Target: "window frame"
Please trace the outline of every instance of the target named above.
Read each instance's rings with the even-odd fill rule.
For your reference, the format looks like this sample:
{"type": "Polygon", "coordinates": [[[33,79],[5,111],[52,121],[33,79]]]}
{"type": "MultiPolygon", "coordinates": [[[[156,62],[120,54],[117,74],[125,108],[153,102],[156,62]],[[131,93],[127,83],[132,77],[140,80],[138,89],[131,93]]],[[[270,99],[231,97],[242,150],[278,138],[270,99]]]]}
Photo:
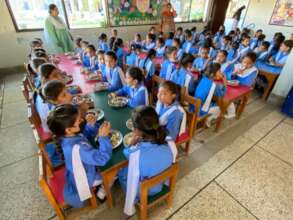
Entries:
{"type": "MultiPolygon", "coordinates": [[[[67,13],[64,0],[59,0],[61,1],[62,9],[64,13],[65,23],[68,29],[71,30],[91,29],[99,28],[103,28],[122,27],[132,26],[136,26],[138,25],[111,25],[109,13],[108,0],[102,0],[105,1],[106,10],[105,8],[106,23],[106,26],[104,27],[81,28],[71,28],[69,22],[67,13]]],[[[37,32],[42,31],[45,29],[43,28],[35,28],[19,29],[18,25],[16,20],[10,3],[9,0],[5,0],[6,6],[8,10],[13,24],[16,32],[18,33],[25,32],[37,32]]],[[[196,23],[200,23],[204,22],[204,19],[200,20],[202,21],[194,21],[190,20],[188,21],[174,22],[177,24],[196,23]]],[[[138,26],[148,26],[160,25],[157,23],[151,23],[149,24],[142,24],[138,26]]],[[[190,18],[191,6],[189,10],[189,14],[188,18],[190,18]]],[[[190,0],[190,5],[191,5],[193,0],[190,0]]],[[[205,0],[208,1],[210,0],[205,0]]]]}

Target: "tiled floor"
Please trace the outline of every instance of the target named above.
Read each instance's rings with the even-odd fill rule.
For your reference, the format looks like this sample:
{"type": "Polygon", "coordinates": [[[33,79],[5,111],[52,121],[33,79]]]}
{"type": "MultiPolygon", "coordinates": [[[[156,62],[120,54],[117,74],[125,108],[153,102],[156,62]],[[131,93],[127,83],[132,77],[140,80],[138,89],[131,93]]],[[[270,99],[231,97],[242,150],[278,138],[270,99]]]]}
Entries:
{"type": "MultiPolygon", "coordinates": [[[[152,219],[221,219],[225,220],[236,219],[293,219],[293,143],[293,120],[281,114],[278,107],[270,103],[262,103],[256,94],[253,94],[241,119],[224,121],[222,129],[217,134],[211,129],[202,131],[195,136],[191,148],[191,154],[187,157],[181,158],[179,162],[180,170],[174,201],[171,208],[161,204],[151,210],[148,216],[152,219]]],[[[38,185],[38,163],[36,155],[37,149],[32,133],[26,118],[26,106],[20,90],[21,73],[0,78],[0,195],[0,219],[31,219],[35,220],[57,219],[53,210],[43,195],[38,185]]],[[[127,219],[123,212],[123,205],[124,197],[116,183],[113,190],[115,207],[109,210],[104,203],[96,210],[79,217],[84,220],[95,219],[127,219]]],[[[128,219],[138,219],[137,215],[128,219]]]]}

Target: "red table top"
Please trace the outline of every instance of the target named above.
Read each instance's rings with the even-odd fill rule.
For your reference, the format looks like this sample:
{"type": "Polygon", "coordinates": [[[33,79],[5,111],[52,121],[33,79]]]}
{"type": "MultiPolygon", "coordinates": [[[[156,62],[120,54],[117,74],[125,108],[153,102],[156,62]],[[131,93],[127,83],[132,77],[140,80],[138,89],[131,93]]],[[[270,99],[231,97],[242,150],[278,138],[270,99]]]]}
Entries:
{"type": "Polygon", "coordinates": [[[60,62],[58,65],[59,68],[67,73],[67,74],[72,75],[73,79],[73,82],[69,85],[76,85],[80,86],[81,90],[82,90],[82,94],[87,94],[93,92],[95,87],[96,82],[87,82],[85,78],[85,75],[81,74],[81,71],[82,65],[79,65],[75,64],[75,61],[70,60],[67,56],[63,55],[58,55],[59,59],[60,57],[60,62]]]}
{"type": "Polygon", "coordinates": [[[245,86],[241,85],[237,86],[229,86],[228,84],[227,89],[227,91],[224,97],[224,100],[231,101],[235,100],[245,94],[253,90],[252,89],[252,88],[245,86]]]}

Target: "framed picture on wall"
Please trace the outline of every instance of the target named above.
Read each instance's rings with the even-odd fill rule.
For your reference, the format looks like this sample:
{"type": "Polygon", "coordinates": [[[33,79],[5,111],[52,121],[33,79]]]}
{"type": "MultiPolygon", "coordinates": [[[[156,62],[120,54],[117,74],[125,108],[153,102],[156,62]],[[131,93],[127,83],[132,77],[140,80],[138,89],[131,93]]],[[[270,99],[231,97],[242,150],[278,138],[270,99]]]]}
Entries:
{"type": "Polygon", "coordinates": [[[277,0],[270,20],[269,24],[273,25],[288,26],[293,26],[293,0],[277,0]]]}

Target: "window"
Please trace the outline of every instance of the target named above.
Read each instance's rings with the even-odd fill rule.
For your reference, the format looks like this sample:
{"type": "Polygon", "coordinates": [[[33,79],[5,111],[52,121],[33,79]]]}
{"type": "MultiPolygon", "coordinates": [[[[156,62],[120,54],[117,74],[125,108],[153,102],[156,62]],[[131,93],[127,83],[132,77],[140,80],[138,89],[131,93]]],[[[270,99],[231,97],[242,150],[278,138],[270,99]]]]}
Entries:
{"type": "Polygon", "coordinates": [[[189,0],[171,0],[171,3],[173,7],[176,11],[177,12],[177,16],[175,18],[175,22],[185,22],[189,21],[190,7],[191,1],[189,0]]]}
{"type": "Polygon", "coordinates": [[[242,11],[240,20],[238,24],[238,27],[241,27],[244,21],[245,15],[248,7],[249,1],[250,0],[231,0],[228,7],[226,14],[225,22],[224,24],[226,28],[229,27],[231,27],[233,22],[232,18],[234,13],[242,6],[244,5],[247,7],[242,11]]]}
{"type": "Polygon", "coordinates": [[[208,0],[192,0],[190,12],[189,19],[191,21],[202,21],[204,17],[204,13],[206,5],[207,3],[208,5],[208,0]]]}
{"type": "Polygon", "coordinates": [[[10,10],[15,26],[18,31],[25,30],[30,29],[28,30],[37,29],[42,29],[44,25],[44,21],[48,15],[48,8],[49,4],[53,3],[57,5],[59,9],[61,17],[62,17],[64,18],[64,14],[62,8],[62,4],[60,0],[6,0],[7,4],[10,10]]]}
{"type": "Polygon", "coordinates": [[[88,0],[84,1],[76,0],[64,0],[67,15],[70,28],[84,28],[105,27],[106,25],[106,14],[105,5],[103,0],[88,0]]]}

